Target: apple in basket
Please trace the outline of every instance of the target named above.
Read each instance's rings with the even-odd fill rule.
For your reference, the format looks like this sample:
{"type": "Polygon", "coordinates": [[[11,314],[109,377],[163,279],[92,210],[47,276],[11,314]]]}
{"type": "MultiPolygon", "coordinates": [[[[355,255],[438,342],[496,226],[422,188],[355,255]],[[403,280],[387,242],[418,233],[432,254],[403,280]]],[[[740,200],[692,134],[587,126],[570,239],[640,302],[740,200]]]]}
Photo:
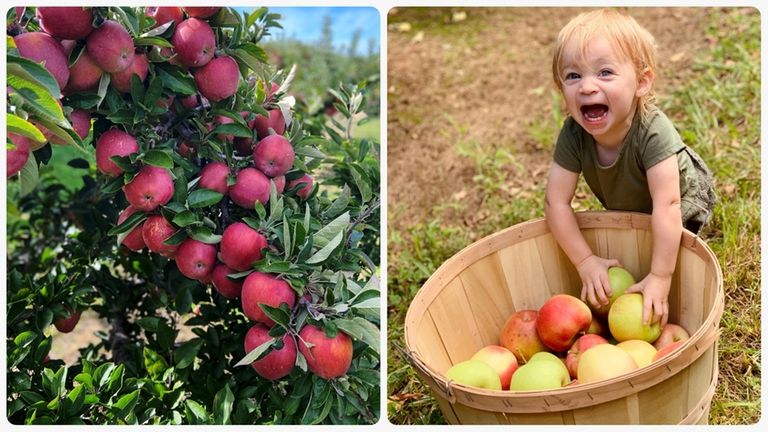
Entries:
{"type": "Polygon", "coordinates": [[[547,347],[543,344],[536,331],[536,324],[538,313],[536,310],[520,310],[511,314],[505,323],[499,335],[499,344],[511,351],[516,357],[519,365],[526,362],[536,353],[547,350],[547,347]]]}
{"type": "Polygon", "coordinates": [[[657,351],[652,360],[654,362],[659,360],[673,352],[677,350],[685,341],[683,340],[679,340],[665,346],[657,351]]]}
{"type": "Polygon", "coordinates": [[[590,306],[594,315],[604,318],[608,315],[611,306],[618,297],[625,293],[628,288],[636,283],[634,276],[625,269],[621,267],[610,267],[607,272],[608,276],[609,284],[611,288],[611,293],[608,304],[598,307],[590,306]]]}
{"type": "Polygon", "coordinates": [[[582,354],[578,365],[577,376],[579,383],[584,384],[603,380],[611,378],[636,370],[638,367],[635,361],[630,354],[617,346],[609,344],[601,344],[591,348],[582,354]]]}
{"type": "Polygon", "coordinates": [[[446,373],[447,378],[457,383],[469,386],[487,389],[501,390],[501,384],[499,376],[493,368],[487,364],[479,360],[466,360],[451,367],[446,373]]]}
{"type": "Polygon", "coordinates": [[[643,306],[643,296],[639,293],[631,293],[620,296],[613,304],[609,312],[608,319],[609,329],[612,336],[619,342],[635,339],[639,339],[651,343],[657,340],[661,331],[659,322],[643,324],[642,320],[643,306]]]}
{"type": "Polygon", "coordinates": [[[657,352],[656,348],[648,342],[641,340],[629,340],[618,343],[616,346],[628,352],[633,358],[639,368],[646,366],[652,363],[653,359],[657,352]]]}
{"type": "Polygon", "coordinates": [[[586,303],[573,296],[565,294],[559,294],[553,296],[545,302],[539,310],[536,326],[537,333],[542,342],[553,351],[565,351],[572,346],[576,339],[589,328],[592,321],[592,314],[586,303]]]}
{"type": "Polygon", "coordinates": [[[548,352],[538,352],[527,363],[519,367],[512,377],[510,385],[510,390],[517,391],[535,391],[555,389],[569,385],[571,381],[569,373],[565,365],[562,360],[553,354],[548,352]]]}
{"type": "Polygon", "coordinates": [[[661,332],[657,340],[653,344],[656,349],[659,350],[674,342],[687,340],[690,336],[687,330],[678,324],[668,323],[661,329],[661,332]]]}
{"type": "Polygon", "coordinates": [[[571,378],[576,378],[577,376],[578,364],[582,354],[587,350],[599,344],[606,344],[609,342],[603,337],[596,334],[586,334],[579,337],[569,349],[565,359],[565,364],[569,372],[571,378]]]}
{"type": "Polygon", "coordinates": [[[513,374],[518,368],[518,362],[514,354],[506,348],[496,345],[489,345],[482,348],[473,355],[470,359],[482,361],[492,367],[499,377],[501,384],[503,390],[508,390],[511,378],[513,374]]]}

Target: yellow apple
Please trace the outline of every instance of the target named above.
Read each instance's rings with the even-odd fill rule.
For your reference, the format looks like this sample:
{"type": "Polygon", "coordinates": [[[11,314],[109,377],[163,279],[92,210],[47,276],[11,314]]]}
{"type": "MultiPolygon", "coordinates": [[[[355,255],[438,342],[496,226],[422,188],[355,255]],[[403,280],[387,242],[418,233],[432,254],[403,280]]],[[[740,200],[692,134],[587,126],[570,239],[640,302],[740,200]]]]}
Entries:
{"type": "Polygon", "coordinates": [[[643,296],[639,293],[625,294],[616,299],[610,309],[608,316],[608,324],[611,335],[619,342],[635,339],[643,340],[652,344],[658,338],[661,332],[659,322],[647,324],[643,324],[642,320],[643,306],[643,296]]]}
{"type": "Polygon", "coordinates": [[[502,386],[502,390],[508,390],[511,378],[513,374],[518,368],[518,363],[514,354],[509,350],[501,346],[495,345],[489,345],[481,349],[473,355],[471,359],[481,361],[492,367],[498,375],[502,386]]]}
{"type": "Polygon", "coordinates": [[[641,340],[627,340],[616,345],[630,354],[637,364],[639,369],[652,363],[653,359],[657,352],[656,348],[648,342],[641,340]]]}
{"type": "Polygon", "coordinates": [[[539,361],[530,361],[524,365],[519,367],[512,377],[510,385],[510,390],[517,391],[533,391],[554,389],[563,387],[571,383],[566,369],[563,373],[564,366],[558,359],[557,362],[549,360],[541,360],[539,361]]]}
{"type": "Polygon", "coordinates": [[[582,354],[578,365],[577,378],[580,384],[584,384],[612,378],[639,368],[631,355],[622,349],[616,346],[608,344],[601,344],[593,347],[586,351],[582,354]]]}
{"type": "Polygon", "coordinates": [[[501,383],[499,376],[493,368],[484,362],[477,360],[466,360],[451,367],[446,374],[447,378],[457,383],[469,386],[488,389],[501,390],[501,383]]]}

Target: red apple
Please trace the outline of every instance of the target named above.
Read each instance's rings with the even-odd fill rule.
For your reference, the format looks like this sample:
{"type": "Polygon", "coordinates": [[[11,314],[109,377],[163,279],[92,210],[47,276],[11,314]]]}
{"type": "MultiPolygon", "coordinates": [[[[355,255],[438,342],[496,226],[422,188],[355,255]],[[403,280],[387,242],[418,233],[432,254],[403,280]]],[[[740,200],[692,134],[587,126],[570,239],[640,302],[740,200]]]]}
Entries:
{"type": "MultiPolygon", "coordinates": [[[[275,183],[276,191],[279,194],[284,192],[286,185],[286,179],[284,175],[283,176],[279,176],[271,179],[275,183]]],[[[296,193],[299,194],[305,189],[303,188],[296,193]]]]}
{"type": "Polygon", "coordinates": [[[679,340],[666,345],[657,351],[652,360],[654,362],[659,360],[677,350],[686,341],[682,340],[679,340]]]}
{"type": "Polygon", "coordinates": [[[14,41],[21,56],[37,63],[43,62],[45,67],[57,81],[60,89],[64,89],[69,79],[69,66],[67,57],[61,44],[48,34],[43,32],[26,32],[18,35],[14,37],[14,41]]]}
{"type": "MultiPolygon", "coordinates": [[[[141,251],[145,246],[145,242],[143,238],[143,229],[145,221],[137,226],[123,239],[122,244],[132,251],[141,251]]],[[[129,206],[118,215],[117,225],[121,225],[125,220],[139,210],[131,206],[129,206]]]]}
{"type": "Polygon", "coordinates": [[[78,135],[81,139],[85,139],[88,135],[90,131],[91,123],[91,116],[89,111],[81,109],[76,109],[71,112],[70,116],[70,120],[73,128],[78,135]]]}
{"type": "Polygon", "coordinates": [[[155,23],[152,28],[158,27],[173,20],[177,26],[184,19],[182,7],[163,7],[153,6],[146,8],[145,15],[154,19],[155,23]]]}
{"type": "Polygon", "coordinates": [[[139,147],[135,138],[131,135],[119,129],[110,129],[102,134],[99,138],[96,144],[96,157],[97,167],[101,173],[114,177],[124,173],[122,169],[109,159],[113,156],[126,156],[139,152],[139,147]]]}
{"type": "Polygon", "coordinates": [[[565,363],[571,377],[575,379],[577,376],[578,365],[581,355],[587,350],[596,345],[609,343],[606,339],[599,335],[595,334],[586,334],[579,337],[570,348],[565,359],[565,363]]]}
{"type": "Polygon", "coordinates": [[[565,351],[572,345],[578,336],[589,328],[592,320],[592,314],[586,303],[573,296],[565,294],[558,294],[548,299],[539,310],[539,314],[536,323],[536,330],[541,340],[546,346],[554,351],[565,351]]]}
{"type": "Polygon", "coordinates": [[[183,7],[184,11],[191,17],[202,18],[207,18],[211,17],[217,13],[220,9],[220,7],[183,7]]]}
{"type": "Polygon", "coordinates": [[[242,289],[243,282],[230,279],[227,276],[236,272],[222,263],[218,263],[214,268],[211,276],[211,280],[216,290],[225,298],[232,299],[239,297],[242,289]]]}
{"type": "Polygon", "coordinates": [[[93,60],[86,50],[82,50],[75,62],[69,68],[70,76],[67,85],[63,90],[63,94],[70,95],[82,92],[91,92],[97,90],[103,71],[93,60]]]}
{"type": "Polygon", "coordinates": [[[61,39],[67,39],[76,40],[83,39],[89,35],[93,29],[92,26],[93,18],[92,9],[79,6],[77,7],[37,7],[36,12],[41,29],[52,36],[61,39]]]}
{"type": "Polygon", "coordinates": [[[169,172],[166,168],[157,167],[145,164],[131,182],[123,186],[123,191],[128,202],[135,207],[147,212],[154,211],[157,207],[167,204],[172,198],[174,191],[174,187],[172,178],[169,172]]]}
{"type": "Polygon", "coordinates": [[[256,201],[266,204],[269,199],[269,195],[270,187],[269,178],[260,171],[254,168],[245,168],[238,173],[235,184],[228,189],[229,195],[233,202],[242,207],[249,209],[254,209],[256,201]]]}
{"type": "Polygon", "coordinates": [[[178,153],[183,157],[191,157],[196,151],[196,150],[195,146],[185,141],[183,141],[179,144],[178,149],[178,153]]]}
{"type": "Polygon", "coordinates": [[[136,54],[134,57],[132,62],[129,67],[121,71],[117,72],[111,74],[111,79],[110,84],[121,93],[131,93],[131,88],[132,76],[136,75],[142,83],[145,80],[149,70],[149,63],[145,54],[136,54]]]}
{"type": "Polygon", "coordinates": [[[162,216],[158,214],[149,216],[144,223],[142,235],[144,242],[149,250],[171,259],[174,257],[179,245],[166,245],[164,242],[178,231],[175,227],[162,216]]]}
{"type": "Polygon", "coordinates": [[[272,135],[261,140],[255,145],[253,154],[255,166],[262,172],[269,177],[275,177],[283,175],[292,167],[295,157],[295,153],[290,141],[281,135],[272,135]]]}
{"type": "Polygon", "coordinates": [[[515,355],[511,351],[504,347],[496,345],[488,345],[476,352],[471,358],[473,360],[478,360],[491,366],[498,375],[502,386],[502,390],[509,390],[509,387],[513,373],[518,369],[518,362],[515,355]]]}
{"type": "MultiPolygon", "coordinates": [[[[296,343],[291,334],[287,333],[282,336],[283,347],[279,349],[273,349],[267,355],[251,364],[255,371],[262,377],[269,380],[277,380],[290,374],[293,369],[297,355],[297,350],[296,343]]],[[[249,329],[245,336],[244,347],[246,354],[273,338],[268,334],[269,330],[266,326],[258,323],[249,329]]]]}
{"type": "Polygon", "coordinates": [[[231,268],[237,271],[244,271],[250,269],[252,264],[262,258],[262,249],[267,248],[267,240],[263,235],[246,224],[242,222],[237,222],[227,226],[223,233],[220,244],[220,249],[221,261],[231,268]]]}
{"type": "Polygon", "coordinates": [[[215,245],[205,243],[189,238],[182,242],[176,251],[176,264],[180,272],[186,277],[206,283],[209,281],[216,262],[216,258],[217,250],[215,245]]]}
{"type": "Polygon", "coordinates": [[[11,132],[7,132],[7,136],[13,144],[14,148],[6,150],[7,160],[6,159],[7,178],[9,178],[20,171],[28,161],[30,152],[30,143],[33,141],[26,137],[11,132]]]}
{"type": "Polygon", "coordinates": [[[319,377],[326,379],[331,379],[343,376],[349,369],[351,365],[353,350],[352,340],[349,336],[339,330],[334,338],[328,337],[323,330],[312,325],[305,325],[299,333],[299,350],[306,359],[309,370],[319,377]]]}
{"type": "Polygon", "coordinates": [[[287,304],[290,310],[295,305],[296,295],[294,291],[287,282],[271,274],[257,272],[253,272],[247,276],[243,283],[241,295],[241,301],[243,312],[249,319],[263,323],[270,327],[275,324],[273,320],[267,316],[259,306],[261,303],[272,307],[278,307],[283,303],[287,304]]]}
{"type": "Polygon", "coordinates": [[[499,337],[500,344],[514,353],[517,359],[520,364],[527,362],[535,353],[547,350],[546,346],[542,343],[536,331],[536,322],[538,315],[537,310],[522,310],[513,313],[507,320],[502,328],[499,337]]]}
{"type": "Polygon", "coordinates": [[[313,190],[313,181],[312,177],[305,173],[303,176],[297,179],[291,180],[286,186],[289,191],[296,187],[300,187],[296,192],[296,194],[300,199],[305,200],[307,199],[313,190]]]}
{"type": "Polygon", "coordinates": [[[268,137],[270,134],[269,130],[270,128],[278,135],[283,135],[285,131],[286,127],[285,121],[283,117],[281,109],[269,110],[269,118],[262,115],[256,115],[253,122],[253,129],[256,130],[258,139],[262,139],[268,137]]]}
{"type": "Polygon", "coordinates": [[[228,190],[227,181],[227,177],[229,174],[229,168],[224,162],[212,162],[203,167],[200,173],[200,179],[198,183],[198,187],[213,190],[226,195],[228,190]]]}
{"type": "Polygon", "coordinates": [[[75,311],[71,308],[69,306],[65,306],[65,310],[67,311],[68,315],[65,317],[59,317],[55,319],[53,324],[59,332],[64,333],[68,333],[72,331],[79,321],[81,315],[81,311],[75,311]]]}
{"type": "Polygon", "coordinates": [[[181,22],[177,27],[171,39],[171,41],[177,54],[176,59],[184,65],[190,67],[201,67],[208,63],[213,57],[216,46],[215,36],[211,28],[206,22],[196,18],[190,18],[181,22]]]}
{"type": "Polygon", "coordinates": [[[86,40],[86,48],[93,61],[103,70],[108,73],[113,73],[121,71],[129,67],[133,61],[135,48],[132,37],[124,27],[116,21],[106,20],[101,26],[93,30],[86,40]]]}
{"type": "Polygon", "coordinates": [[[666,346],[678,341],[686,341],[690,336],[686,329],[679,325],[671,323],[667,323],[661,330],[661,332],[657,340],[652,344],[658,351],[666,346]]]}
{"type": "Polygon", "coordinates": [[[193,72],[194,80],[198,90],[203,96],[213,102],[217,102],[234,95],[237,91],[240,78],[240,73],[237,63],[232,57],[226,56],[222,56],[213,59],[193,72]]]}

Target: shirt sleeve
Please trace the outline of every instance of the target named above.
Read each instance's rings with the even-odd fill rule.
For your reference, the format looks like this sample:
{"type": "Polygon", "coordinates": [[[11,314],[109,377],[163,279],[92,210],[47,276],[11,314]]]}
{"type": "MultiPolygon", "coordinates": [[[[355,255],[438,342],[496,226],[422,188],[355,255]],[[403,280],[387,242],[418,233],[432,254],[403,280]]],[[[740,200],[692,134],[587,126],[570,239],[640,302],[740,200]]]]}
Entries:
{"type": "Polygon", "coordinates": [[[560,131],[555,147],[553,159],[556,163],[569,171],[576,173],[581,173],[582,169],[580,146],[580,140],[578,140],[574,125],[576,124],[572,118],[568,117],[560,131]]]}
{"type": "Polygon", "coordinates": [[[646,171],[652,167],[685,148],[684,144],[678,133],[669,119],[660,112],[651,119],[640,146],[642,162],[646,171]]]}

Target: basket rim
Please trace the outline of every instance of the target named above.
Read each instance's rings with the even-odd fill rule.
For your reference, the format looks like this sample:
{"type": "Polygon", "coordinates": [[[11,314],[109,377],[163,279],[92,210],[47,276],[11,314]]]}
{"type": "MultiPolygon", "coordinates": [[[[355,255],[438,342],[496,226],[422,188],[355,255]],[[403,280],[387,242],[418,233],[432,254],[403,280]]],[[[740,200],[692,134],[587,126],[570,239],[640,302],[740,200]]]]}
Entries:
{"type": "MultiPolygon", "coordinates": [[[[546,411],[563,411],[590,406],[621,398],[649,387],[659,381],[647,380],[650,375],[669,376],[681,370],[705,352],[718,338],[720,333],[719,324],[724,308],[724,296],[722,271],[715,255],[702,239],[684,228],[680,242],[701,256],[710,259],[714,264],[717,289],[712,307],[702,325],[677,349],[663,358],[646,366],[610,379],[564,387],[552,390],[528,391],[509,391],[480,389],[452,382],[421,360],[414,348],[413,334],[409,329],[409,323],[417,321],[440,292],[431,293],[429,289],[438,279],[456,277],[450,274],[442,275],[454,263],[471,250],[488,247],[487,254],[480,254],[479,259],[497,251],[490,248],[496,238],[507,235],[511,230],[518,230],[530,227],[546,226],[546,218],[537,218],[511,226],[474,242],[461,250],[444,262],[427,280],[411,302],[405,318],[404,337],[408,360],[414,367],[439,385],[431,388],[453,403],[458,399],[472,401],[474,396],[520,400],[535,398],[547,399],[551,397],[555,399],[555,403],[546,402],[546,411]],[[560,399],[580,396],[587,402],[579,404],[556,404],[560,399]],[[627,382],[624,392],[617,392],[615,386],[627,382]],[[641,384],[632,384],[632,380],[641,380],[641,384]],[[610,398],[601,398],[601,394],[607,394],[610,398]],[[706,346],[699,346],[703,341],[706,346]]],[[[632,212],[592,211],[575,213],[581,229],[593,227],[650,229],[650,215],[632,212]]],[[[522,407],[517,411],[513,402],[505,405],[509,412],[532,412],[522,407]]]]}

